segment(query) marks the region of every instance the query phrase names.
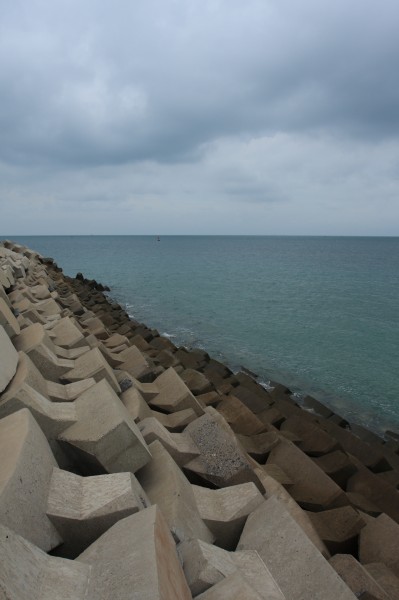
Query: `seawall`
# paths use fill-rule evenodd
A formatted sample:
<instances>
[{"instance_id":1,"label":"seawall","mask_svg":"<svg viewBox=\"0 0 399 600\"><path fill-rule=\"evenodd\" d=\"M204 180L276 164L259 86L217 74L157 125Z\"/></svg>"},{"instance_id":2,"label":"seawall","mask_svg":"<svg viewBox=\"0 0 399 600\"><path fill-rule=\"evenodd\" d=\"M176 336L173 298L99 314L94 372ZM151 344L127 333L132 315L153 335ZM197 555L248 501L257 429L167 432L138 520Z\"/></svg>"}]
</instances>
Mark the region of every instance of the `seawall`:
<instances>
[{"instance_id":1,"label":"seawall","mask_svg":"<svg viewBox=\"0 0 399 600\"><path fill-rule=\"evenodd\" d=\"M235 373L202 350L185 350L143 324L130 319L122 307L104 294L105 287L79 274L76 278L67 277L51 258L44 258L34 251L5 240L0 247L0 445L4 459L0 467L0 589L6 598L198 598L205 600L228 598L320 599L399 598L399 436L392 431L383 439L360 427L356 427L312 398L305 398L306 411L296 403L287 387L277 384L267 391L246 372Z\"/></svg>"}]
</instances>

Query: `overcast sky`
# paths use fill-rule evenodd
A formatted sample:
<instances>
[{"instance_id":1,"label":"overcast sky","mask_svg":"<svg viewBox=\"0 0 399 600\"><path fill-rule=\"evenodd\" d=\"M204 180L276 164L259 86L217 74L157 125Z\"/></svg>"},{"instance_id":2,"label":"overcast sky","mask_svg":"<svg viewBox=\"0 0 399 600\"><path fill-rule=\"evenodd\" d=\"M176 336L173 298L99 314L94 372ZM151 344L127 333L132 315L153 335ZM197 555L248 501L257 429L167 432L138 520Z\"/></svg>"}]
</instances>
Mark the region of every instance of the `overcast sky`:
<instances>
[{"instance_id":1,"label":"overcast sky","mask_svg":"<svg viewBox=\"0 0 399 600\"><path fill-rule=\"evenodd\" d=\"M399 0L116 0L13 0L0 2L0 235L53 234L275 234L399 235Z\"/></svg>"}]
</instances>

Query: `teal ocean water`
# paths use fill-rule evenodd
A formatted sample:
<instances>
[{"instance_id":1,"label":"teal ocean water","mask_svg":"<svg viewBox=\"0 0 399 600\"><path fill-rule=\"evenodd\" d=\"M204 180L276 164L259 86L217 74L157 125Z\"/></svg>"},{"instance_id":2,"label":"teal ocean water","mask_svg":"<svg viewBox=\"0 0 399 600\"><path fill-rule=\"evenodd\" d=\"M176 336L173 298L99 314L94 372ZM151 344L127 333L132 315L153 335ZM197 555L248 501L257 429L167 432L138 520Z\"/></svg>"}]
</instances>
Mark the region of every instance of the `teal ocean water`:
<instances>
[{"instance_id":1,"label":"teal ocean water","mask_svg":"<svg viewBox=\"0 0 399 600\"><path fill-rule=\"evenodd\" d=\"M5 236L25 244L45 255L53 257L68 275L74 276L78 271L111 287L111 296L126 305L130 315L172 337L174 343L204 348L212 355L236 368L243 366L255 372L265 381L269 379L282 381L294 390L312 394L352 421L364 424L376 430L387 428L399 430L399 238L195 236L164 236L158 242L156 236L99 236L15 237Z\"/></svg>"}]
</instances>

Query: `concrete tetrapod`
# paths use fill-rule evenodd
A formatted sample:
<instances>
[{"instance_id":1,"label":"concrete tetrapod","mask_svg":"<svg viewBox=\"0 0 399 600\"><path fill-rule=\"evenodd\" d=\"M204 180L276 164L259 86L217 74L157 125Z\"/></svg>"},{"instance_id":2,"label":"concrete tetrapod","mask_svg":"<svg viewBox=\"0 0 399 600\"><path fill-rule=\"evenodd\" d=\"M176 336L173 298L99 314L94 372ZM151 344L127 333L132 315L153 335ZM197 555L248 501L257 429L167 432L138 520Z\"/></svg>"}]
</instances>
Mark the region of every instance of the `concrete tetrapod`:
<instances>
[{"instance_id":1,"label":"concrete tetrapod","mask_svg":"<svg viewBox=\"0 0 399 600\"><path fill-rule=\"evenodd\" d=\"M254 589L263 598L270 600L284 600L284 596L264 563L256 551L230 552L199 540L193 539L181 543L178 547L178 553L183 566L184 573L194 598L196 597L227 577L237 572L241 578Z\"/></svg>"},{"instance_id":2,"label":"concrete tetrapod","mask_svg":"<svg viewBox=\"0 0 399 600\"><path fill-rule=\"evenodd\" d=\"M158 439L166 449L176 463L181 467L199 455L200 451L190 436L183 433L170 433L156 418L151 416L142 420L138 426L147 444L149 444Z\"/></svg>"},{"instance_id":3,"label":"concrete tetrapod","mask_svg":"<svg viewBox=\"0 0 399 600\"><path fill-rule=\"evenodd\" d=\"M203 408L173 368L171 367L157 377L154 384L158 387L159 391L158 395L149 401L150 406L172 413L183 409L192 408L198 416L204 414Z\"/></svg>"},{"instance_id":4,"label":"concrete tetrapod","mask_svg":"<svg viewBox=\"0 0 399 600\"><path fill-rule=\"evenodd\" d=\"M0 324L5 330L8 336L12 338L20 333L20 326L16 318L12 312L9 306L4 299L0 296Z\"/></svg>"},{"instance_id":5,"label":"concrete tetrapod","mask_svg":"<svg viewBox=\"0 0 399 600\"><path fill-rule=\"evenodd\" d=\"M287 511L282 503L276 497L271 497L262 504L248 517L237 550L257 550L260 556L281 589L287 600L321 599L326 600L354 600L355 596L328 563Z\"/></svg>"},{"instance_id":6,"label":"concrete tetrapod","mask_svg":"<svg viewBox=\"0 0 399 600\"><path fill-rule=\"evenodd\" d=\"M202 520L199 514L191 485L170 455L159 441L155 441L148 446L152 456L151 461L137 473L137 478L152 503L159 505L173 535L177 541L194 538L198 538L210 543L214 542L214 537Z\"/></svg>"},{"instance_id":7,"label":"concrete tetrapod","mask_svg":"<svg viewBox=\"0 0 399 600\"><path fill-rule=\"evenodd\" d=\"M221 487L229 486L252 481L259 486L259 481L254 473L251 465L226 421L212 407L208 407L206 414L189 424L184 431L191 436L201 452L200 456L185 465L185 470L191 471L216 486Z\"/></svg>"},{"instance_id":8,"label":"concrete tetrapod","mask_svg":"<svg viewBox=\"0 0 399 600\"><path fill-rule=\"evenodd\" d=\"M0 354L1 358L0 365L0 393L7 387L16 373L18 361L18 354L4 328L0 324Z\"/></svg>"},{"instance_id":9,"label":"concrete tetrapod","mask_svg":"<svg viewBox=\"0 0 399 600\"><path fill-rule=\"evenodd\" d=\"M178 559L175 544L160 509L156 506L152 506L120 521L105 533L74 561L91 565L91 572L87 600L168 600L191 600L191 595Z\"/></svg>"},{"instance_id":10,"label":"concrete tetrapod","mask_svg":"<svg viewBox=\"0 0 399 600\"><path fill-rule=\"evenodd\" d=\"M90 565L50 556L28 541L8 528L0 524L0 597L5 600L54 600L55 596L59 600L87 600L87 592L90 570Z\"/></svg>"},{"instance_id":11,"label":"concrete tetrapod","mask_svg":"<svg viewBox=\"0 0 399 600\"><path fill-rule=\"evenodd\" d=\"M198 486L193 485L192 488L200 516L215 536L215 544L227 550L234 550L236 547L246 520L249 514L265 501L264 498L253 482L249 482L242 484L228 487L217 490L213 490Z\"/></svg>"},{"instance_id":12,"label":"concrete tetrapod","mask_svg":"<svg viewBox=\"0 0 399 600\"><path fill-rule=\"evenodd\" d=\"M149 450L136 424L124 406L107 381L103 379L87 390L73 402L76 412L77 418L76 422L59 436L59 440L75 459L79 467L87 469L90 474L112 473L128 471L135 472L146 464L152 458Z\"/></svg>"},{"instance_id":13,"label":"concrete tetrapod","mask_svg":"<svg viewBox=\"0 0 399 600\"><path fill-rule=\"evenodd\" d=\"M53 524L61 535L64 543L60 549L63 557L74 558L83 551L101 535L119 520L148 507L150 503L144 491L132 473L121 473L88 477L82 477L54 467L50 482L47 503L47 514Z\"/></svg>"},{"instance_id":14,"label":"concrete tetrapod","mask_svg":"<svg viewBox=\"0 0 399 600\"><path fill-rule=\"evenodd\" d=\"M120 393L121 390L112 369L103 356L98 348L94 348L75 360L70 370L64 372L60 379L61 381L69 383L76 382L83 379L90 378L94 378L97 383L105 378L116 393Z\"/></svg>"},{"instance_id":15,"label":"concrete tetrapod","mask_svg":"<svg viewBox=\"0 0 399 600\"><path fill-rule=\"evenodd\" d=\"M399 525L384 513L365 526L360 533L359 554L359 559L362 564L377 562L382 563L389 567L396 576L399 577Z\"/></svg>"},{"instance_id":16,"label":"concrete tetrapod","mask_svg":"<svg viewBox=\"0 0 399 600\"><path fill-rule=\"evenodd\" d=\"M2 458L0 466L0 522L19 534L45 551L50 550L62 543L61 537L46 515L46 502L52 471L57 464L46 439L43 433L27 408L22 410L0 420L0 454Z\"/></svg>"},{"instance_id":17,"label":"concrete tetrapod","mask_svg":"<svg viewBox=\"0 0 399 600\"><path fill-rule=\"evenodd\" d=\"M363 566L350 554L337 554L328 561L356 596L361 598L366 591L378 600L391 600L390 597Z\"/></svg>"}]
</instances>

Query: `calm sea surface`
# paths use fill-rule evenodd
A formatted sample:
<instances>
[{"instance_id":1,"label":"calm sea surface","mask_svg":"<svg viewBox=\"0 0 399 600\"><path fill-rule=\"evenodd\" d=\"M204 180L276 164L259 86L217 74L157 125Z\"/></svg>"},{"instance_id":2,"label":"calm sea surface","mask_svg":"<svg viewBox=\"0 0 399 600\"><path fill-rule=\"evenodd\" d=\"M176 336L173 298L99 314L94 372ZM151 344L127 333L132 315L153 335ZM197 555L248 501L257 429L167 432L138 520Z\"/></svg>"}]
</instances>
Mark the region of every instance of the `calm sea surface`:
<instances>
[{"instance_id":1,"label":"calm sea surface","mask_svg":"<svg viewBox=\"0 0 399 600\"><path fill-rule=\"evenodd\" d=\"M399 429L399 238L195 236L165 236L158 242L156 236L75 236L25 237L4 235L55 259L67 275L74 276L78 271L111 287L111 296L126 305L130 315L172 337L175 343L204 348L212 355L236 368L242 365L256 372L264 380L272 379L282 381L294 390L312 394L354 422L366 424L376 430L386 428Z\"/></svg>"}]
</instances>

